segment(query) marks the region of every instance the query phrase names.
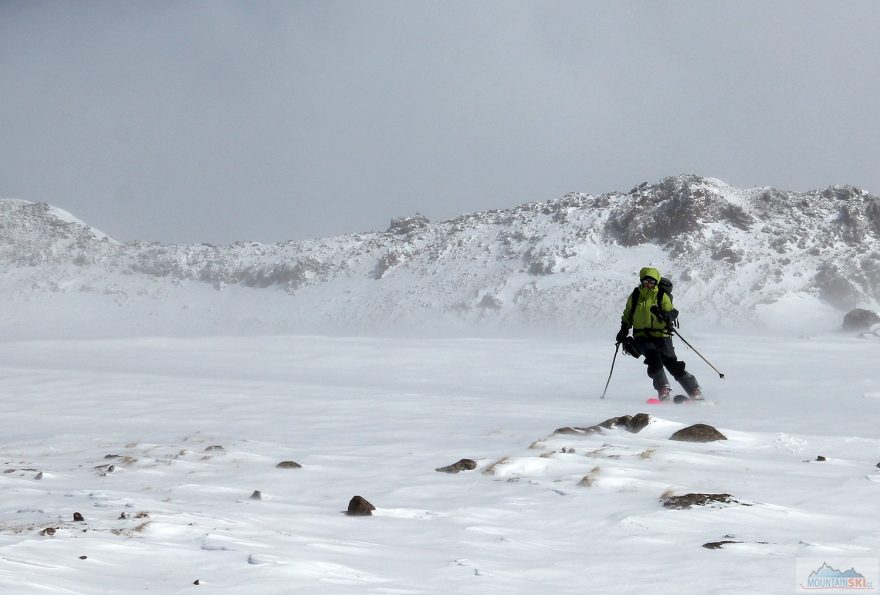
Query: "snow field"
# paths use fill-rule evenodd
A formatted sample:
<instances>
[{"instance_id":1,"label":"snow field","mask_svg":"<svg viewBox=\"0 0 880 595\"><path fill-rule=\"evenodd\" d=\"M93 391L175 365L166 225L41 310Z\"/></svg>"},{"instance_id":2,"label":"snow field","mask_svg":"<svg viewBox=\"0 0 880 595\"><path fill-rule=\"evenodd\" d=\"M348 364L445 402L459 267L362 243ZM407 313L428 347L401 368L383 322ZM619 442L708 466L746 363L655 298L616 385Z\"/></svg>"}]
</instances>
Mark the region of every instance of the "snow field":
<instances>
[{"instance_id":1,"label":"snow field","mask_svg":"<svg viewBox=\"0 0 880 595\"><path fill-rule=\"evenodd\" d=\"M650 384L642 364L619 355L606 400L599 400L613 353L611 341L441 340L297 337L160 338L9 342L0 344L3 397L0 401L0 591L20 593L293 593L634 593L793 592L797 557L878 557L880 530L874 507L880 492L880 441L874 370L877 342L842 336L788 337L686 336L726 374L722 381L679 341L676 348L715 405L649 406ZM638 435L619 428L582 436L554 434L556 427L594 425L608 418L642 411L655 417ZM662 507L661 495L728 492L737 502L675 511ZM697 422L715 425L729 440L705 444L668 441L674 431ZM361 495L378 508L370 518L342 514L353 495ZM478 469L450 475L433 470L465 457L477 461ZM701 544L723 540L740 541L710 551ZM302 469L277 469L284 459L301 463Z\"/></svg>"}]
</instances>

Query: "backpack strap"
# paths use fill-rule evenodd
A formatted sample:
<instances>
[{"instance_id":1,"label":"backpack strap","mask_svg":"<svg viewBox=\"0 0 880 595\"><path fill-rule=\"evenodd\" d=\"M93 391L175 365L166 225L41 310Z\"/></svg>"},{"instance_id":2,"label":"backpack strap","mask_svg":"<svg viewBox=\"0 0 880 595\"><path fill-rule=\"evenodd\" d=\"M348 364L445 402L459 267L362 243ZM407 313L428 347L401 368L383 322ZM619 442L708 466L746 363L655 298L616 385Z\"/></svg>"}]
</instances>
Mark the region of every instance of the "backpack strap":
<instances>
[{"instance_id":1,"label":"backpack strap","mask_svg":"<svg viewBox=\"0 0 880 595\"><path fill-rule=\"evenodd\" d=\"M634 323L634 316L637 305L638 299L640 296L640 288L638 285L632 292L630 300L630 308L628 314L628 321L631 327ZM656 301L658 308L662 308L662 303L664 296L669 295L671 300L672 298L671 294L662 286L658 286Z\"/></svg>"},{"instance_id":2,"label":"backpack strap","mask_svg":"<svg viewBox=\"0 0 880 595\"><path fill-rule=\"evenodd\" d=\"M638 299L640 294L638 285L632 292L630 302L631 302L630 309L628 315L628 321L631 327L634 325L634 316L637 305Z\"/></svg>"}]
</instances>

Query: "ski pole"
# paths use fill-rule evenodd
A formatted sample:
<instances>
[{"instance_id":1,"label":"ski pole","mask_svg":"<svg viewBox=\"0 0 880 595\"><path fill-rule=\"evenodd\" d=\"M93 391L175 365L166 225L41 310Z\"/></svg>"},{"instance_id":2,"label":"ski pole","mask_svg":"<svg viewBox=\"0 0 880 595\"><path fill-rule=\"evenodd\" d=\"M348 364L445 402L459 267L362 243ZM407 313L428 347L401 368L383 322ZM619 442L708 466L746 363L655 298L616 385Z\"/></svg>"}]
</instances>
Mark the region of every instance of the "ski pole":
<instances>
[{"instance_id":1,"label":"ski pole","mask_svg":"<svg viewBox=\"0 0 880 595\"><path fill-rule=\"evenodd\" d=\"M609 373L608 379L606 383L605 388L600 398L600 399L604 399L612 376L617 354L618 354L620 343L618 342L615 346L615 350L614 357L612 363L611 370Z\"/></svg>"},{"instance_id":2,"label":"ski pole","mask_svg":"<svg viewBox=\"0 0 880 595\"><path fill-rule=\"evenodd\" d=\"M670 330L676 335L691 349L708 365L717 373L718 373L720 378L724 379L725 375L721 372L713 365L695 348L683 337L681 335L675 328L670 326Z\"/></svg>"}]
</instances>

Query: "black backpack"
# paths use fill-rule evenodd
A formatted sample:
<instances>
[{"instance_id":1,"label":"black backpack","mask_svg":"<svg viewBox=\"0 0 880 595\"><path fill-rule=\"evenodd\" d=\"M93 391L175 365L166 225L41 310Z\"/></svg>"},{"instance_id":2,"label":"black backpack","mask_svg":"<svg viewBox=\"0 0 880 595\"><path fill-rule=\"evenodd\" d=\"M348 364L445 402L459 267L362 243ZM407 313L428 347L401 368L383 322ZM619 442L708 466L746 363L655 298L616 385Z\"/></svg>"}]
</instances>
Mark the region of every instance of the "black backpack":
<instances>
[{"instance_id":1,"label":"black backpack","mask_svg":"<svg viewBox=\"0 0 880 595\"><path fill-rule=\"evenodd\" d=\"M663 296L668 295L671 301L673 297L672 293L673 285L672 281L662 276L658 284L657 302L658 306L662 304ZM633 291L631 295L631 304L629 314L629 320L632 321L633 319L639 295L640 286L637 286Z\"/></svg>"}]
</instances>

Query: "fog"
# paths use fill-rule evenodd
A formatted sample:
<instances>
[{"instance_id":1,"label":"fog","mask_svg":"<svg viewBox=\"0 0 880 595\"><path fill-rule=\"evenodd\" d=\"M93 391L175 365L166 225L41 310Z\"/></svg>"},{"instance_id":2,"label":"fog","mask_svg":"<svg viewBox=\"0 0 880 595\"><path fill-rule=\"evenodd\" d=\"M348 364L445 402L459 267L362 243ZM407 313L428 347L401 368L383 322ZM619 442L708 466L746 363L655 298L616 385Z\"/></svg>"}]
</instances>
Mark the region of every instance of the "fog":
<instances>
[{"instance_id":1,"label":"fog","mask_svg":"<svg viewBox=\"0 0 880 595\"><path fill-rule=\"evenodd\" d=\"M837 3L803 1L719 3L464 1L441 2L380 0L301 2L0 2L0 196L47 202L65 209L120 240L227 243L237 240L277 241L385 229L391 217L419 212L436 221L469 212L555 198L573 190L601 194L684 172L714 177L740 187L766 186L800 191L844 183L880 192L880 116L875 103L880 91L880 4L872 0Z\"/></svg>"}]
</instances>

